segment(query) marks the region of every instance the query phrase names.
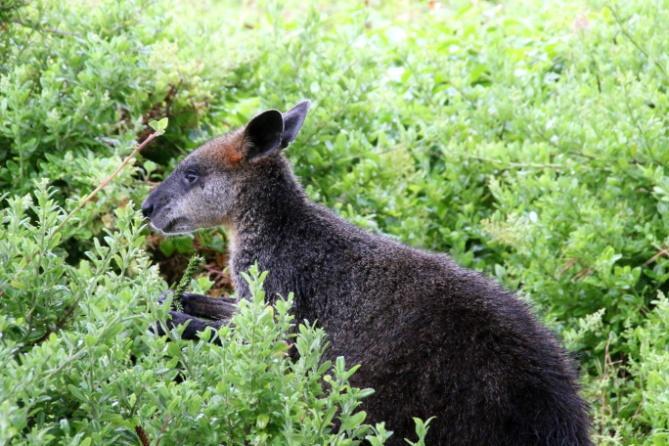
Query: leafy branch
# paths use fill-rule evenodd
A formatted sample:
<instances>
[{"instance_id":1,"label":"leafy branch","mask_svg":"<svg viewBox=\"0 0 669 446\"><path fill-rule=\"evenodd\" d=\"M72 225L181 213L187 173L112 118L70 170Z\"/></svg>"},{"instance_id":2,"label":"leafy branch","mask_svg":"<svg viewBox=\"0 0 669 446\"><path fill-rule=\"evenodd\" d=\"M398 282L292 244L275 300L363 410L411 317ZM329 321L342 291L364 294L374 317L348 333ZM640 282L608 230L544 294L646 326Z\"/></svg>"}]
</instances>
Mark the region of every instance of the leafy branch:
<instances>
[{"instance_id":1,"label":"leafy branch","mask_svg":"<svg viewBox=\"0 0 669 446\"><path fill-rule=\"evenodd\" d=\"M91 192L80 200L78 204L61 222L52 233L52 235L60 231L70 219L88 203L118 175L129 163L141 151L157 137L163 134L168 124L167 118L164 118L158 121L152 121L148 124L155 130L150 134L139 144L131 152L108 177L102 180L98 186Z\"/></svg>"},{"instance_id":2,"label":"leafy branch","mask_svg":"<svg viewBox=\"0 0 669 446\"><path fill-rule=\"evenodd\" d=\"M187 266L180 280L176 286L174 290L174 296L173 306L176 311L183 312L183 308L180 300L180 296L185 292L195 272L199 266L202 262L202 258L195 254L190 258Z\"/></svg>"},{"instance_id":3,"label":"leafy branch","mask_svg":"<svg viewBox=\"0 0 669 446\"><path fill-rule=\"evenodd\" d=\"M615 7L608 5L607 7L611 12L613 17L621 32L630 42L649 62L653 63L664 76L665 78L669 78L669 76L666 71L664 67L656 60L650 56L648 52L642 47L625 27L623 21Z\"/></svg>"}]
</instances>

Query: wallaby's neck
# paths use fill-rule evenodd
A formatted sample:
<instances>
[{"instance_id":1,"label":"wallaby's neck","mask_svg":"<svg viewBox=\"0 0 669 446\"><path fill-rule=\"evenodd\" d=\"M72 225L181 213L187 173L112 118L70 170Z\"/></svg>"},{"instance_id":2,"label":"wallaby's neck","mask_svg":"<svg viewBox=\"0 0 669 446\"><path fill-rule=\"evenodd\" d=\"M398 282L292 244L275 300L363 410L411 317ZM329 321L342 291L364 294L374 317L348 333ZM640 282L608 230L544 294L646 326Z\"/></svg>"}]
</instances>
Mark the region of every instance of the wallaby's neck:
<instances>
[{"instance_id":1,"label":"wallaby's neck","mask_svg":"<svg viewBox=\"0 0 669 446\"><path fill-rule=\"evenodd\" d=\"M231 217L230 224L234 239L233 251L244 250L258 250L257 256L262 258L263 251L273 250L285 235L301 221L308 207L308 199L293 174L287 160L281 156L274 158L264 161L265 165L260 169L256 169L258 176L250 176L245 178L240 186L238 198L239 205Z\"/></svg>"}]
</instances>

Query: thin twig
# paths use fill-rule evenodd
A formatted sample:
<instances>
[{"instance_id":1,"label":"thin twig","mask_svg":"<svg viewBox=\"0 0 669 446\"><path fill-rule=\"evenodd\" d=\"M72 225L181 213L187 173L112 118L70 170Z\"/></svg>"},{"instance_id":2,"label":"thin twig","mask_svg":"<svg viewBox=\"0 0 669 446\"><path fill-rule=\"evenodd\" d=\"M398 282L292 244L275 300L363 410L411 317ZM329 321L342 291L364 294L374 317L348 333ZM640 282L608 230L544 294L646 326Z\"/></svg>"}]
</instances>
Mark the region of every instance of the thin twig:
<instances>
[{"instance_id":1,"label":"thin twig","mask_svg":"<svg viewBox=\"0 0 669 446\"><path fill-rule=\"evenodd\" d=\"M136 155L154 139L162 133L160 132L153 132L140 144L137 145L133 150L119 165L111 175L101 181L99 185L90 193L85 197L81 199L75 209L68 214L55 229L52 235L60 231L68 220L88 203L93 197L110 183L112 179L118 175Z\"/></svg>"},{"instance_id":2,"label":"thin twig","mask_svg":"<svg viewBox=\"0 0 669 446\"><path fill-rule=\"evenodd\" d=\"M669 78L669 76L662 65L656 60L650 57L648 53L633 37L629 32L623 25L623 22L616 9L612 6L608 5L607 7L611 12L614 18L622 33L632 44L637 50L643 54L648 61L652 63L661 71L665 78Z\"/></svg>"},{"instance_id":3,"label":"thin twig","mask_svg":"<svg viewBox=\"0 0 669 446\"><path fill-rule=\"evenodd\" d=\"M140 425L136 425L135 427L135 431L139 439L142 446L150 446L150 441L146 432Z\"/></svg>"},{"instance_id":4,"label":"thin twig","mask_svg":"<svg viewBox=\"0 0 669 446\"><path fill-rule=\"evenodd\" d=\"M24 347L32 347L40 344L50 337L51 334L61 330L65 325L68 320L72 315L78 303L78 299L77 301L71 304L60 318L52 325L38 338L26 344Z\"/></svg>"},{"instance_id":5,"label":"thin twig","mask_svg":"<svg viewBox=\"0 0 669 446\"><path fill-rule=\"evenodd\" d=\"M631 108L629 99L630 99L627 88L627 84L623 83L623 90L625 99L624 104L627 112L631 120L637 129L641 137L642 142L644 147L650 156L650 147L646 133L642 127L637 116Z\"/></svg>"},{"instance_id":6,"label":"thin twig","mask_svg":"<svg viewBox=\"0 0 669 446\"><path fill-rule=\"evenodd\" d=\"M646 267L655 262L660 258L664 256L669 257L669 247L665 248L662 248L658 251L649 259L645 262L642 265Z\"/></svg>"},{"instance_id":7,"label":"thin twig","mask_svg":"<svg viewBox=\"0 0 669 446\"><path fill-rule=\"evenodd\" d=\"M566 166L560 164L550 163L534 163L508 162L500 160L497 160L479 156L471 155L465 155L466 158L490 163L495 164L502 164L501 169L506 170L513 168L521 168L552 169L561 170Z\"/></svg>"},{"instance_id":8,"label":"thin twig","mask_svg":"<svg viewBox=\"0 0 669 446\"><path fill-rule=\"evenodd\" d=\"M161 440L164 433L166 432L170 422L171 422L171 417L169 416L165 416L162 424L161 425L160 431L157 439L156 440L156 445L154 446L159 446Z\"/></svg>"},{"instance_id":9,"label":"thin twig","mask_svg":"<svg viewBox=\"0 0 669 446\"><path fill-rule=\"evenodd\" d=\"M84 41L83 37L75 33L54 28L47 27L36 23L28 22L19 19L15 19L10 22L19 25L37 32L43 32L61 37L71 37L77 39L75 40Z\"/></svg>"}]
</instances>

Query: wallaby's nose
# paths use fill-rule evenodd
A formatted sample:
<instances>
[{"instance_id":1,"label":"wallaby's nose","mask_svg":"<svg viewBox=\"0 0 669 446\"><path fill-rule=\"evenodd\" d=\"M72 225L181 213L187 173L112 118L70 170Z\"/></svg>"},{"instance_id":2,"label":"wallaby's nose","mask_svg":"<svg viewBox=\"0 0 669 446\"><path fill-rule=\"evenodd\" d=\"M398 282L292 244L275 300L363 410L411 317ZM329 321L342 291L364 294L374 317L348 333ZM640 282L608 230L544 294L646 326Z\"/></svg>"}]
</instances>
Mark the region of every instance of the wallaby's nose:
<instances>
[{"instance_id":1,"label":"wallaby's nose","mask_svg":"<svg viewBox=\"0 0 669 446\"><path fill-rule=\"evenodd\" d=\"M153 212L154 208L153 204L148 202L150 201L149 200L145 200L141 208L143 216L147 218L150 218Z\"/></svg>"}]
</instances>

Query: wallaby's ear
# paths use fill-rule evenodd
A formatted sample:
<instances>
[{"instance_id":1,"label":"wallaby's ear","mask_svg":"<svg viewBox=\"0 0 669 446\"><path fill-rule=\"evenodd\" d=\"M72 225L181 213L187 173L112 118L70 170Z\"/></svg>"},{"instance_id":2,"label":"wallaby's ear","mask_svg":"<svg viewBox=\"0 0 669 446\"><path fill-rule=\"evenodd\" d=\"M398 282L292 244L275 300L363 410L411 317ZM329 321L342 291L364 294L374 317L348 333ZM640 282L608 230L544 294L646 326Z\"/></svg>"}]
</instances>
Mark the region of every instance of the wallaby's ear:
<instances>
[{"instance_id":1,"label":"wallaby's ear","mask_svg":"<svg viewBox=\"0 0 669 446\"><path fill-rule=\"evenodd\" d=\"M273 152L282 148L282 136L284 132L284 121L283 116L278 110L267 110L254 117L247 125L244 131L245 151L245 158L249 160L271 154Z\"/></svg>"},{"instance_id":2,"label":"wallaby's ear","mask_svg":"<svg viewBox=\"0 0 669 446\"><path fill-rule=\"evenodd\" d=\"M280 147L284 148L288 146L296 137L302 126L310 106L310 102L306 100L299 103L290 110L283 114L284 125L284 129Z\"/></svg>"}]
</instances>

